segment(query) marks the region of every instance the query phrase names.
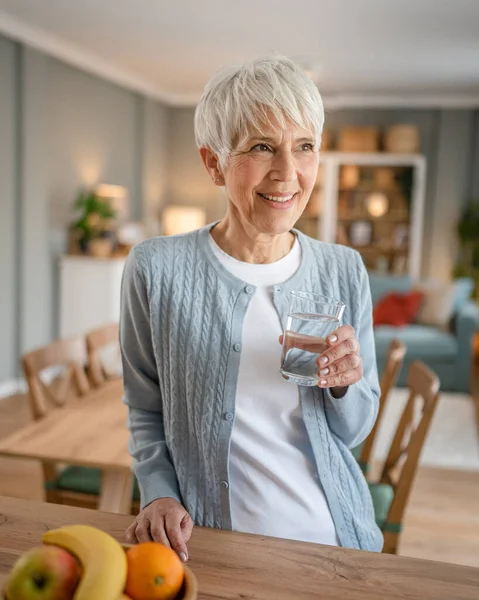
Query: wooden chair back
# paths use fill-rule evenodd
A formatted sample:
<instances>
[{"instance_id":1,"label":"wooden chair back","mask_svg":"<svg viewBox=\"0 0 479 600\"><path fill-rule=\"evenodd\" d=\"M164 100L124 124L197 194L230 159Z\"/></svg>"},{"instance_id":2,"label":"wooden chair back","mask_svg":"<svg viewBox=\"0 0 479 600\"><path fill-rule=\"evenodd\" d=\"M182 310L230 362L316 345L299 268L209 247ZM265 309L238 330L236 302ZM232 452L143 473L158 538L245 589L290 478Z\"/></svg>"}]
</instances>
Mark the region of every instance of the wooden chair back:
<instances>
[{"instance_id":1,"label":"wooden chair back","mask_svg":"<svg viewBox=\"0 0 479 600\"><path fill-rule=\"evenodd\" d=\"M99 387L111 378L106 371L102 362L100 355L100 351L107 346L119 343L119 325L116 323L100 327L89 332L86 336L86 343L88 359L88 368L91 382L94 387Z\"/></svg>"},{"instance_id":2,"label":"wooden chair back","mask_svg":"<svg viewBox=\"0 0 479 600\"><path fill-rule=\"evenodd\" d=\"M378 413L374 426L362 447L358 462L364 474L367 478L370 468L372 451L379 426L390 391L396 384L406 353L406 348L405 344L395 338L389 346L386 365L381 378L380 384L381 396L380 394Z\"/></svg>"},{"instance_id":3,"label":"wooden chair back","mask_svg":"<svg viewBox=\"0 0 479 600\"><path fill-rule=\"evenodd\" d=\"M420 361L416 361L409 366L408 379L409 396L391 444L379 481L393 487L394 495L383 529L385 542L383 552L395 553L405 509L416 473L420 455L439 399L440 380L436 374Z\"/></svg>"},{"instance_id":4,"label":"wooden chair back","mask_svg":"<svg viewBox=\"0 0 479 600\"><path fill-rule=\"evenodd\" d=\"M90 388L84 368L86 361L86 351L84 338L79 337L55 341L43 347L25 354L22 358L22 364L29 391L29 397L33 416L36 421L45 417L51 409L61 407L71 398L85 395ZM41 376L45 370L57 367L64 367L64 371L56 375L52 383L48 385L44 382Z\"/></svg>"}]
</instances>

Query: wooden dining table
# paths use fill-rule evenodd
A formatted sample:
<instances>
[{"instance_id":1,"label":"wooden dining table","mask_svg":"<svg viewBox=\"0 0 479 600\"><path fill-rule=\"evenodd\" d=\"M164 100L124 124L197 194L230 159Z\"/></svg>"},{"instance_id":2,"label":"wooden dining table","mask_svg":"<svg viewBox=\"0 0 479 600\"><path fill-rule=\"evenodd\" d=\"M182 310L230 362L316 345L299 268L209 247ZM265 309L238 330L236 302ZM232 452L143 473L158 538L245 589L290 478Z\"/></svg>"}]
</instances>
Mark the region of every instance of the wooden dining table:
<instances>
[{"instance_id":1,"label":"wooden dining table","mask_svg":"<svg viewBox=\"0 0 479 600\"><path fill-rule=\"evenodd\" d=\"M279 539L196 527L188 546L190 559L188 564L198 580L200 600L345 600L477 600L479 596L479 569L470 567ZM131 522L131 516L10 498L0 497L0 588L13 564L22 553L41 543L41 535L47 530L70 524L81 523L101 528L123 543L125 530Z\"/></svg>"},{"instance_id":2,"label":"wooden dining table","mask_svg":"<svg viewBox=\"0 0 479 600\"><path fill-rule=\"evenodd\" d=\"M101 492L98 506L100 510L108 512L125 513L129 512L132 500L133 478L131 467L131 458L128 451L127 407L122 403L123 385L121 380L117 379L106 383L100 388L93 390L86 395L55 410L44 418L26 425L0 441L0 455L20 459L36 459L40 461L55 464L65 464L100 468L102 472Z\"/></svg>"}]
</instances>

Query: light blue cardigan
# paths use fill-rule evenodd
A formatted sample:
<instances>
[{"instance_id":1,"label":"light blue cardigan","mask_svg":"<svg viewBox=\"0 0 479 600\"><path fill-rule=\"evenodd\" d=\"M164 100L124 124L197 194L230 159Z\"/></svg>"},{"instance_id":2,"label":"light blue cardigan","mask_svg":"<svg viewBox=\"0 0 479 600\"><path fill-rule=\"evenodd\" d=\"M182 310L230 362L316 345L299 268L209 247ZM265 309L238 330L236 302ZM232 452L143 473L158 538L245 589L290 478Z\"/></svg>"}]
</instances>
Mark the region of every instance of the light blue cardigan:
<instances>
[{"instance_id":1,"label":"light blue cardigan","mask_svg":"<svg viewBox=\"0 0 479 600\"><path fill-rule=\"evenodd\" d=\"M231 529L228 462L231 436L234 424L236 386L240 359L243 321L255 288L231 275L218 261L208 243L211 225L190 234L150 239L135 247L128 258L123 277L120 333L126 402L129 408L130 448L141 493L142 508L159 497L173 497L183 504L197 525ZM285 283L274 287L273 300L284 327L287 315L288 297L290 290L312 291L345 301L346 307L342 323L354 326L361 348L365 377L350 388L342 399L334 399L326 389L301 387L300 394L304 419L316 460L318 472L342 546L377 551L382 549L383 537L375 522L373 506L366 482L350 451L367 437L377 416L379 391L372 326L372 308L367 274L358 253L346 247L318 242L296 231L302 250L302 263L297 272Z\"/></svg>"}]
</instances>

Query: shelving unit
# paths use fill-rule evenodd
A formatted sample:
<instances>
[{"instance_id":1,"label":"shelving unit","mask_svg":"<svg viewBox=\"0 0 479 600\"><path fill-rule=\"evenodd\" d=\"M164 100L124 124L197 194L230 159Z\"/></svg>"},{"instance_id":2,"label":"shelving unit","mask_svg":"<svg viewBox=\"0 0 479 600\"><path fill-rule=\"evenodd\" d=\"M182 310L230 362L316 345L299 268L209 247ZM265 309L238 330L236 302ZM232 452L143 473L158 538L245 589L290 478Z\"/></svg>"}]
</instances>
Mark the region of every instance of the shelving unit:
<instances>
[{"instance_id":1,"label":"shelving unit","mask_svg":"<svg viewBox=\"0 0 479 600\"><path fill-rule=\"evenodd\" d=\"M368 269L398 274L408 274L418 278L420 270L426 174L426 162L423 155L414 154L324 152L322 156L316 184L309 203L296 227L307 234L327 242L337 242L353 247L361 253Z\"/></svg>"}]
</instances>

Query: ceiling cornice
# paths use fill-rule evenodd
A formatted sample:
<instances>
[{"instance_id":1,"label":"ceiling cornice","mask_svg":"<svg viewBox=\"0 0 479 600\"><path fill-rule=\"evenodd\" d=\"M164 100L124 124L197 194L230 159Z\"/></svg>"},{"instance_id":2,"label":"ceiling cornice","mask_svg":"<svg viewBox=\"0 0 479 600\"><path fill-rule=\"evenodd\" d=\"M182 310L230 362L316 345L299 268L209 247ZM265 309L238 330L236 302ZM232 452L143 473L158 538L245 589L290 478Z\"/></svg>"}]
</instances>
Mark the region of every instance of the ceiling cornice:
<instances>
[{"instance_id":1,"label":"ceiling cornice","mask_svg":"<svg viewBox=\"0 0 479 600\"><path fill-rule=\"evenodd\" d=\"M199 94L182 95L169 93L162 90L154 83L138 76L119 66L109 62L88 51L46 31L26 24L3 11L0 11L0 32L6 36L73 66L158 101L172 106L185 107L194 107L199 99ZM333 110L345 108L422 108L463 109L479 107L479 94L438 94L411 92L412 93L382 94L354 94L322 95L326 109Z\"/></svg>"},{"instance_id":2,"label":"ceiling cornice","mask_svg":"<svg viewBox=\"0 0 479 600\"><path fill-rule=\"evenodd\" d=\"M169 104L176 99L164 93L150 82L79 47L41 29L28 25L0 10L0 32L12 39L64 62L97 76L152 98Z\"/></svg>"}]
</instances>

